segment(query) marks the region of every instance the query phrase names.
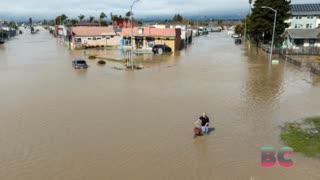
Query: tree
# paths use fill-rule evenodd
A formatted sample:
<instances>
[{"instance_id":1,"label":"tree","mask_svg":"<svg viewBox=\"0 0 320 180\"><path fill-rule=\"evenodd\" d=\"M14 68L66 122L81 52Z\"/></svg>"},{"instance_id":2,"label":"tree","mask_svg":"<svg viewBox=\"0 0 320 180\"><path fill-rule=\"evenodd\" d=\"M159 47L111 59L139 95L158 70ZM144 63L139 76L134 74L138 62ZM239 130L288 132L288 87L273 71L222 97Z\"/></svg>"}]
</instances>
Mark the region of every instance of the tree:
<instances>
[{"instance_id":1,"label":"tree","mask_svg":"<svg viewBox=\"0 0 320 180\"><path fill-rule=\"evenodd\" d=\"M64 14L61 15L56 17L55 22L56 20L56 24L61 24L66 20L67 20L68 17Z\"/></svg>"},{"instance_id":2,"label":"tree","mask_svg":"<svg viewBox=\"0 0 320 180\"><path fill-rule=\"evenodd\" d=\"M238 24L235 28L235 33L237 34L244 35L244 25L242 24Z\"/></svg>"},{"instance_id":3,"label":"tree","mask_svg":"<svg viewBox=\"0 0 320 180\"><path fill-rule=\"evenodd\" d=\"M184 19L183 18L180 14L175 14L173 18L173 22L183 22Z\"/></svg>"},{"instance_id":4,"label":"tree","mask_svg":"<svg viewBox=\"0 0 320 180\"><path fill-rule=\"evenodd\" d=\"M86 15L80 14L78 17L80 22L82 22L84 20L85 16Z\"/></svg>"},{"instance_id":5,"label":"tree","mask_svg":"<svg viewBox=\"0 0 320 180\"><path fill-rule=\"evenodd\" d=\"M289 10L290 12L290 5L291 1L285 0L256 0L254 4L254 9L253 7L252 12L247 21L248 32L250 36L257 45L259 45L263 37L265 40L271 41L272 37L274 17L274 12L269 9L264 9L260 7L265 6L267 6L277 10L277 17L275 33L275 40L276 42L281 40L281 39L280 35L284 32L285 28L289 27L289 23L285 23L285 20L289 19L290 15ZM264 37L263 36L264 33Z\"/></svg>"},{"instance_id":6,"label":"tree","mask_svg":"<svg viewBox=\"0 0 320 180\"><path fill-rule=\"evenodd\" d=\"M72 26L73 26L78 23L78 20L76 19L71 19L70 22Z\"/></svg>"},{"instance_id":7,"label":"tree","mask_svg":"<svg viewBox=\"0 0 320 180\"><path fill-rule=\"evenodd\" d=\"M32 18L30 16L29 21L29 25L32 26L33 22L32 23Z\"/></svg>"},{"instance_id":8,"label":"tree","mask_svg":"<svg viewBox=\"0 0 320 180\"><path fill-rule=\"evenodd\" d=\"M17 31L18 28L16 24L17 23L9 22L9 28L14 29L16 29Z\"/></svg>"},{"instance_id":9,"label":"tree","mask_svg":"<svg viewBox=\"0 0 320 180\"><path fill-rule=\"evenodd\" d=\"M100 27L102 25L102 21L107 17L105 13L103 12L101 12L99 17L99 21Z\"/></svg>"},{"instance_id":10,"label":"tree","mask_svg":"<svg viewBox=\"0 0 320 180\"><path fill-rule=\"evenodd\" d=\"M89 16L89 22L92 22L90 23L94 22L95 17L93 16Z\"/></svg>"}]
</instances>

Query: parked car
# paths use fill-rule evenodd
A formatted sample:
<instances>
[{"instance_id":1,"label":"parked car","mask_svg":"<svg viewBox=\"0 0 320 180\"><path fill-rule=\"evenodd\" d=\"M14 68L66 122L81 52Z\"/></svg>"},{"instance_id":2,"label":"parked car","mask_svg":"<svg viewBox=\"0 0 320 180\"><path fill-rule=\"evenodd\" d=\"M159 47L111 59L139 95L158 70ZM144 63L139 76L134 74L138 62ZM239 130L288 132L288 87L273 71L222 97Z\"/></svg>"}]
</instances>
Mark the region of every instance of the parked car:
<instances>
[{"instance_id":1,"label":"parked car","mask_svg":"<svg viewBox=\"0 0 320 180\"><path fill-rule=\"evenodd\" d=\"M161 44L156 44L158 45L154 45L152 49L152 51L155 55L156 53L161 54L165 52L172 52L172 50L169 46Z\"/></svg>"},{"instance_id":2,"label":"parked car","mask_svg":"<svg viewBox=\"0 0 320 180\"><path fill-rule=\"evenodd\" d=\"M0 39L0 44L4 44L5 42L5 40L1 38Z\"/></svg>"},{"instance_id":3,"label":"parked car","mask_svg":"<svg viewBox=\"0 0 320 180\"><path fill-rule=\"evenodd\" d=\"M72 66L76 69L81 69L88 68L88 66L85 60L76 60L72 61Z\"/></svg>"},{"instance_id":4,"label":"parked car","mask_svg":"<svg viewBox=\"0 0 320 180\"><path fill-rule=\"evenodd\" d=\"M236 45L240 45L242 42L242 40L240 39L235 39L235 43Z\"/></svg>"},{"instance_id":5,"label":"parked car","mask_svg":"<svg viewBox=\"0 0 320 180\"><path fill-rule=\"evenodd\" d=\"M238 34L232 34L232 38L240 38L240 35Z\"/></svg>"}]
</instances>

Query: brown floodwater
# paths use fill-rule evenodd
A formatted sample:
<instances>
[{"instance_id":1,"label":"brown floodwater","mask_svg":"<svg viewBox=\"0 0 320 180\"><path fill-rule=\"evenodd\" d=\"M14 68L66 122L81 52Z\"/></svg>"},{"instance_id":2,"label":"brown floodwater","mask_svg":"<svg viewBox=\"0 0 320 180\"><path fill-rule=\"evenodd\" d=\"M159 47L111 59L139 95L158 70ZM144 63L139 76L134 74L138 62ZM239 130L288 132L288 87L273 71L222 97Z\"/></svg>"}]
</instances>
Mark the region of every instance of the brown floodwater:
<instances>
[{"instance_id":1,"label":"brown floodwater","mask_svg":"<svg viewBox=\"0 0 320 180\"><path fill-rule=\"evenodd\" d=\"M0 47L0 180L122 180L126 179L141 180L199 180L218 179L225 180L234 179L245 180L280 179L315 180L320 179L320 161L295 153L291 157L296 166L288 169L278 166L268 169L260 168L260 149L264 146L279 148L285 146L279 139L280 127L285 123L320 114L320 78L310 73L308 68L300 68L283 61L278 65L269 66L267 53L245 45L236 46L226 32L209 34L205 37L195 38L193 44L186 50L169 55L142 55L146 65L145 69L133 72L116 70L111 67L123 65L109 61L105 66L96 65L97 60L88 60L89 68L85 70L74 70L71 65L72 60L83 56L81 51L68 51L58 39L52 38L46 31L40 30L39 34L33 35L27 32L12 39ZM193 123L202 112L207 112L215 129L210 135L193 139ZM100 53L114 57L122 53L118 51L92 50L92 54Z\"/></svg>"}]
</instances>

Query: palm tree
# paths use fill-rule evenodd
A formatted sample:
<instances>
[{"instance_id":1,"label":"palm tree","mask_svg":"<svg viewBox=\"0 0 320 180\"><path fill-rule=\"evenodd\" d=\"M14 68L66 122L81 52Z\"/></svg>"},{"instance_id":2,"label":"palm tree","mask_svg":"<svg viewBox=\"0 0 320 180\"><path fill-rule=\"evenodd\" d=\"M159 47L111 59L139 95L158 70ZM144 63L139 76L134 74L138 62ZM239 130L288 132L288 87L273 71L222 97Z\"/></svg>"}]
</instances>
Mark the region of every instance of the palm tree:
<instances>
[{"instance_id":1,"label":"palm tree","mask_svg":"<svg viewBox=\"0 0 320 180\"><path fill-rule=\"evenodd\" d=\"M71 19L70 22L73 27L76 23L78 23L78 20L76 19Z\"/></svg>"},{"instance_id":2,"label":"palm tree","mask_svg":"<svg viewBox=\"0 0 320 180\"><path fill-rule=\"evenodd\" d=\"M78 17L81 23L85 17L85 16L81 14L81 15L78 16Z\"/></svg>"},{"instance_id":3,"label":"palm tree","mask_svg":"<svg viewBox=\"0 0 320 180\"><path fill-rule=\"evenodd\" d=\"M101 23L103 19L107 17L105 13L103 12L101 12L99 19L99 23L101 27Z\"/></svg>"},{"instance_id":4,"label":"palm tree","mask_svg":"<svg viewBox=\"0 0 320 180\"><path fill-rule=\"evenodd\" d=\"M125 14L125 18L124 18L126 23L126 27L128 27L128 22L130 18L132 15L131 11L129 11Z\"/></svg>"},{"instance_id":5,"label":"palm tree","mask_svg":"<svg viewBox=\"0 0 320 180\"><path fill-rule=\"evenodd\" d=\"M94 16L90 16L89 19L90 24L91 23L94 22L95 17Z\"/></svg>"}]
</instances>

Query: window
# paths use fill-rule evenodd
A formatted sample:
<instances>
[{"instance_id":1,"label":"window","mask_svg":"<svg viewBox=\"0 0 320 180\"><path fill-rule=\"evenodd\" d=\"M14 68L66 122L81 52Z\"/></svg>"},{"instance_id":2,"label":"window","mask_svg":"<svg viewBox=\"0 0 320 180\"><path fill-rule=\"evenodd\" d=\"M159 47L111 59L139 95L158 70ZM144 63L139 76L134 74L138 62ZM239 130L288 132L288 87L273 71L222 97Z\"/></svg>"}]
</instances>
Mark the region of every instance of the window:
<instances>
[{"instance_id":1,"label":"window","mask_svg":"<svg viewBox=\"0 0 320 180\"><path fill-rule=\"evenodd\" d=\"M112 38L115 36L111 35L111 39Z\"/></svg>"},{"instance_id":2,"label":"window","mask_svg":"<svg viewBox=\"0 0 320 180\"><path fill-rule=\"evenodd\" d=\"M306 28L309 28L309 24L306 24Z\"/></svg>"},{"instance_id":3,"label":"window","mask_svg":"<svg viewBox=\"0 0 320 180\"><path fill-rule=\"evenodd\" d=\"M76 38L76 44L81 44L81 38Z\"/></svg>"},{"instance_id":4,"label":"window","mask_svg":"<svg viewBox=\"0 0 320 180\"><path fill-rule=\"evenodd\" d=\"M295 24L294 28L298 28L297 24Z\"/></svg>"},{"instance_id":5,"label":"window","mask_svg":"<svg viewBox=\"0 0 320 180\"><path fill-rule=\"evenodd\" d=\"M314 45L316 40L315 39L310 39L309 42L309 44L313 45L313 43Z\"/></svg>"},{"instance_id":6,"label":"window","mask_svg":"<svg viewBox=\"0 0 320 180\"><path fill-rule=\"evenodd\" d=\"M88 38L88 40L92 40L92 38Z\"/></svg>"},{"instance_id":7,"label":"window","mask_svg":"<svg viewBox=\"0 0 320 180\"><path fill-rule=\"evenodd\" d=\"M93 37L93 40L96 40L96 37Z\"/></svg>"},{"instance_id":8,"label":"window","mask_svg":"<svg viewBox=\"0 0 320 180\"><path fill-rule=\"evenodd\" d=\"M131 46L131 38L124 38L124 45L127 46Z\"/></svg>"},{"instance_id":9,"label":"window","mask_svg":"<svg viewBox=\"0 0 320 180\"><path fill-rule=\"evenodd\" d=\"M97 38L97 40L101 40L101 38Z\"/></svg>"},{"instance_id":10,"label":"window","mask_svg":"<svg viewBox=\"0 0 320 180\"><path fill-rule=\"evenodd\" d=\"M304 44L304 40L300 39L295 39L294 42L294 44L299 45L297 46L302 45Z\"/></svg>"},{"instance_id":11,"label":"window","mask_svg":"<svg viewBox=\"0 0 320 180\"><path fill-rule=\"evenodd\" d=\"M143 28L139 28L138 30L138 34L140 35L144 35L143 34L144 29Z\"/></svg>"}]
</instances>

